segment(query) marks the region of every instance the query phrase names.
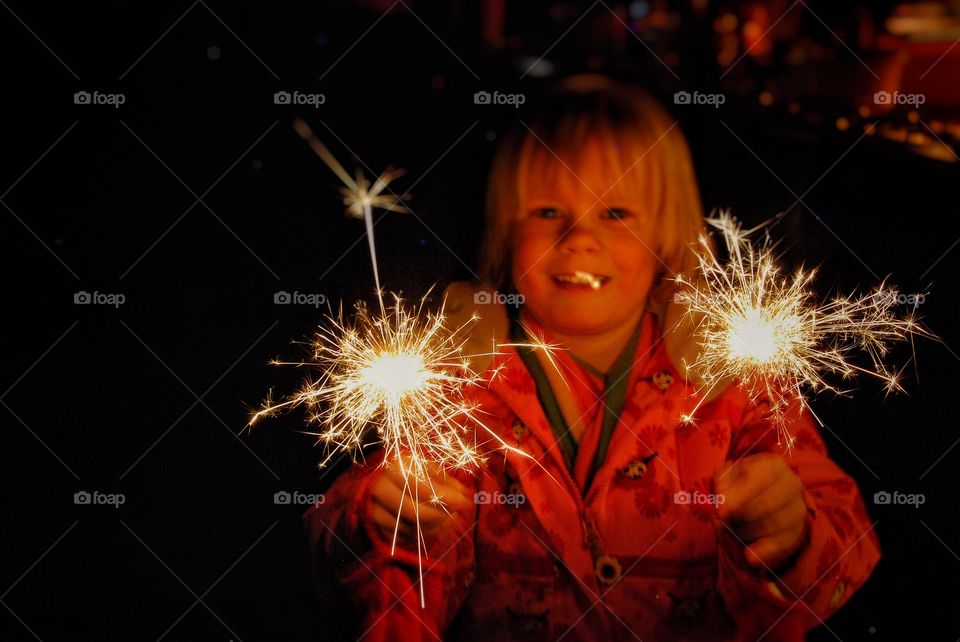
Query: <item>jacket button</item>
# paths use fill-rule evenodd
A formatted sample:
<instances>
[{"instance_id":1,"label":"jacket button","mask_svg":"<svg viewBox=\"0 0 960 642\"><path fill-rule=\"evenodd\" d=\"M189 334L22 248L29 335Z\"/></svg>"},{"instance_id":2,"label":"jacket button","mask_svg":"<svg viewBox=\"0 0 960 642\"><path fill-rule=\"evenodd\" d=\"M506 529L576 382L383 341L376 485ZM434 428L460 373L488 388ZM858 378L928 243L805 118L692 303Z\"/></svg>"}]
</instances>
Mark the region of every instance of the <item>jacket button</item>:
<instances>
[{"instance_id":1,"label":"jacket button","mask_svg":"<svg viewBox=\"0 0 960 642\"><path fill-rule=\"evenodd\" d=\"M597 578L601 583L609 586L614 584L622 577L622 567L616 558L608 555L603 555L596 560L595 571Z\"/></svg>"},{"instance_id":2,"label":"jacket button","mask_svg":"<svg viewBox=\"0 0 960 642\"><path fill-rule=\"evenodd\" d=\"M653 383L662 391L664 391L672 385L673 381L673 377L671 371L665 370L653 374L652 379Z\"/></svg>"},{"instance_id":3,"label":"jacket button","mask_svg":"<svg viewBox=\"0 0 960 642\"><path fill-rule=\"evenodd\" d=\"M646 471L647 467L646 462L639 460L633 460L627 464L624 468L620 469L623 474L633 480L641 478Z\"/></svg>"},{"instance_id":4,"label":"jacket button","mask_svg":"<svg viewBox=\"0 0 960 642\"><path fill-rule=\"evenodd\" d=\"M523 440L527 435L529 431L528 427L522 422L518 418L514 420L512 428L514 436L517 441Z\"/></svg>"}]
</instances>

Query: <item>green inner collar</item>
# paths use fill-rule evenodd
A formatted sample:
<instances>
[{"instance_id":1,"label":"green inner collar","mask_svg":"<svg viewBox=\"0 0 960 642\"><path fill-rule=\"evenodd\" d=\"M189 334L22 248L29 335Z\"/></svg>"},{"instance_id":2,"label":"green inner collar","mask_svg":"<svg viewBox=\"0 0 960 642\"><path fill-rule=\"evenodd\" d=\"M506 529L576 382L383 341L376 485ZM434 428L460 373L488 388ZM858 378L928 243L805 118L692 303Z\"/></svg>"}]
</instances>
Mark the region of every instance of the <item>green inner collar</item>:
<instances>
[{"instance_id":1,"label":"green inner collar","mask_svg":"<svg viewBox=\"0 0 960 642\"><path fill-rule=\"evenodd\" d=\"M604 373L571 354L572 358L583 368L604 381L602 427L594 461L582 491L585 495L596 472L603 463L613 433L625 404L630 372L643 324L642 318L608 373ZM522 345L516 349L534 380L541 405L556 437L568 469L573 472L579 444L574 438L561 410L555 393L533 348ZM519 320L519 309L511 316L510 331L511 340L515 343L530 344L530 339Z\"/></svg>"}]
</instances>

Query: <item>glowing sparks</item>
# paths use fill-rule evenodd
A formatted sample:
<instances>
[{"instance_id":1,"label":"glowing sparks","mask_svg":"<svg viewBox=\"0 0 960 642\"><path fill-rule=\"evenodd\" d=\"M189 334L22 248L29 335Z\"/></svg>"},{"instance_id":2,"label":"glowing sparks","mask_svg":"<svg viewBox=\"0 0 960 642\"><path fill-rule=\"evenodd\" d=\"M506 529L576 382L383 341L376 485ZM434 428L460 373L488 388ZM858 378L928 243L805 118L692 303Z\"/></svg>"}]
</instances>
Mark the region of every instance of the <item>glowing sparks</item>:
<instances>
[{"instance_id":1,"label":"glowing sparks","mask_svg":"<svg viewBox=\"0 0 960 642\"><path fill-rule=\"evenodd\" d=\"M758 249L753 246L748 236L755 230L743 231L738 221L725 212L707 221L720 233L730 257L721 265L707 237L701 237L698 255L700 279L695 282L679 277L677 300L687 306L686 313L699 321L697 332L701 350L695 361L687 366L699 374L707 391L727 380L738 380L755 401L765 397L778 426L781 440L788 448L793 444L784 415L791 400L807 405L803 393L806 388L815 393L828 390L842 395L843 391L828 380L832 374L844 381L860 373L883 380L887 392L900 390L899 373L889 370L883 362L891 344L919 335L931 337L911 316L901 320L894 313L899 300L898 293L882 285L869 295L840 298L818 305L809 287L816 271L797 270L791 277L780 274L768 242ZM855 365L852 355L858 351L865 355L869 365ZM682 418L686 422L693 422L696 409Z\"/></svg>"},{"instance_id":2,"label":"glowing sparks","mask_svg":"<svg viewBox=\"0 0 960 642\"><path fill-rule=\"evenodd\" d=\"M532 456L509 444L483 423L477 402L469 400L471 389L488 384L489 379L469 368L471 356L464 353L467 331L476 316L457 328L446 328L443 307L437 314L424 309L426 296L416 308L406 308L400 298L394 295L394 304L380 315L371 315L363 304L357 305L353 323L340 316L327 318L329 328L317 331L311 360L302 362L273 362L277 365L307 366L316 371L316 377L307 380L299 391L276 404L269 396L261 409L250 418L249 427L262 417L300 406L306 407L310 423L318 427L312 433L328 452L318 466L323 467L338 453L362 454L362 447L380 442L386 451L383 463L398 461L405 484L403 495L412 499L415 507L423 501L447 510L434 488L429 472L431 462L447 470L474 470L483 460L482 454L490 445L528 457ZM415 532L419 560L426 552L426 544L417 518ZM395 549L400 522L399 508L392 543ZM421 483L431 489L430 497L420 498ZM486 377L496 376L498 369L492 369ZM421 606L425 599L421 587Z\"/></svg>"},{"instance_id":3,"label":"glowing sparks","mask_svg":"<svg viewBox=\"0 0 960 642\"><path fill-rule=\"evenodd\" d=\"M405 171L401 169L389 169L376 178L371 186L361 171L357 168L355 180L349 174L316 136L308 125L300 119L294 119L294 129L311 147L314 151L345 185L340 189L347 213L354 218L364 219L366 207L398 212L409 212L401 200L409 198L409 194L398 196L383 193L391 181L402 175Z\"/></svg>"},{"instance_id":4,"label":"glowing sparks","mask_svg":"<svg viewBox=\"0 0 960 642\"><path fill-rule=\"evenodd\" d=\"M479 465L481 457L476 438L476 428L483 425L476 404L467 400L468 388L486 383L481 375L470 370L468 356L463 353L465 325L451 330L445 327L443 311L435 313L424 310L424 298L418 307L408 309L397 296L385 315L371 315L363 305L357 305L354 322L348 323L342 318L328 317L329 328L317 332L311 361L283 365L314 366L319 376L306 382L300 391L276 405L269 400L251 419L251 423L280 409L306 406L311 422L320 426L315 434L329 452L321 467L337 452L358 452L373 432L387 450L387 458L402 461L413 481L429 483L426 462L433 462L451 470Z\"/></svg>"}]
</instances>

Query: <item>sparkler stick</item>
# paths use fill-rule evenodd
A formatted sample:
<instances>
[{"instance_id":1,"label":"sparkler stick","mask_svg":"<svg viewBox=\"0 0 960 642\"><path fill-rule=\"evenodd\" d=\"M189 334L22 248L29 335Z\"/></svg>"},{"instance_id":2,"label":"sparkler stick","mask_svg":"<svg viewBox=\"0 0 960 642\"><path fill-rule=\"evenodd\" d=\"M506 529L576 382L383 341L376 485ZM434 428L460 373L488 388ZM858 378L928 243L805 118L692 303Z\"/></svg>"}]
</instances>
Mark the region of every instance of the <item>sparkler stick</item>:
<instances>
[{"instance_id":1,"label":"sparkler stick","mask_svg":"<svg viewBox=\"0 0 960 642\"><path fill-rule=\"evenodd\" d=\"M701 351L687 367L697 372L704 382L699 392L704 393L692 411L681 419L690 423L709 392L724 380L737 379L755 402L762 397L770 402L772 417L778 426L778 441L788 449L794 444L784 415L792 399L810 410L804 394L805 388L815 393L828 390L841 395L845 392L828 380L832 374L845 381L859 374L882 379L887 392L902 391L899 372L892 371L882 362L891 344L918 336L933 337L910 315L900 319L894 314L899 294L883 284L867 295L838 297L828 303L818 304L809 288L816 271L799 269L791 276L781 276L768 241L756 249L749 236L759 228L744 231L739 222L726 211L707 221L720 233L729 255L726 263L719 262L706 235L699 238L699 282L679 277L678 301L687 305L686 314L699 321L697 330ZM852 361L855 350L865 354L871 365L860 366Z\"/></svg>"}]
</instances>

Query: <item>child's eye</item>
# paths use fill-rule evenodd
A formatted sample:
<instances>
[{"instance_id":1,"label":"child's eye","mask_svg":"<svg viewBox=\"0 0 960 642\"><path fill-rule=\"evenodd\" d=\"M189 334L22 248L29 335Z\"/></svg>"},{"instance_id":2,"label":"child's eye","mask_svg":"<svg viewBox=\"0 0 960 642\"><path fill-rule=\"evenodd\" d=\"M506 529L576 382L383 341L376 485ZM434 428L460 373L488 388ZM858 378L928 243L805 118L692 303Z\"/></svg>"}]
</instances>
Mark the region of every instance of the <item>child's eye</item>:
<instances>
[{"instance_id":1,"label":"child's eye","mask_svg":"<svg viewBox=\"0 0 960 642\"><path fill-rule=\"evenodd\" d=\"M545 208L538 208L533 212L536 217L551 219L560 217L561 214L559 210L555 208L543 207Z\"/></svg>"},{"instance_id":2,"label":"child's eye","mask_svg":"<svg viewBox=\"0 0 960 642\"><path fill-rule=\"evenodd\" d=\"M626 218L630 216L630 212L628 210L620 208L609 208L604 213L602 217L617 220L621 220Z\"/></svg>"}]
</instances>

